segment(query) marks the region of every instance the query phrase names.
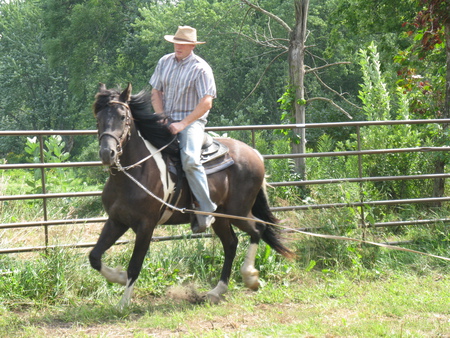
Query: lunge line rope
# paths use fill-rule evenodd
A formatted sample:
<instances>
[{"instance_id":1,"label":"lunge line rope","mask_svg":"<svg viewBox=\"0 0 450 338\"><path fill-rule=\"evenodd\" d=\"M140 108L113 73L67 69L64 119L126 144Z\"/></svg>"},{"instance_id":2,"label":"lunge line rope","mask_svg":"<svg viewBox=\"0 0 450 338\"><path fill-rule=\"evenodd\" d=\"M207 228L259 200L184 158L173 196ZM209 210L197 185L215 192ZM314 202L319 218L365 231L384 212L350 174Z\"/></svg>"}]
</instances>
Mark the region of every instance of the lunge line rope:
<instances>
[{"instance_id":1,"label":"lunge line rope","mask_svg":"<svg viewBox=\"0 0 450 338\"><path fill-rule=\"evenodd\" d=\"M144 162L154 156L155 153L148 156L136 163L130 166L124 167L121 166L119 158L117 156L116 163L117 170L122 172L149 195L168 207L173 210L182 213L192 214L209 215L216 217L242 220L249 221L256 221L256 222L274 226L290 231L303 234L309 236L330 239L351 241L355 242L368 244L393 250L409 252L440 259L450 261L450 258L435 255L414 250L391 245L363 240L348 237L313 233L304 231L265 221L258 219L212 212L206 212L185 208L179 208L170 204L153 193L149 190L140 182L131 175L127 170L131 169ZM162 148L158 149L157 153L161 151L171 144L175 140L173 140Z\"/></svg>"}]
</instances>

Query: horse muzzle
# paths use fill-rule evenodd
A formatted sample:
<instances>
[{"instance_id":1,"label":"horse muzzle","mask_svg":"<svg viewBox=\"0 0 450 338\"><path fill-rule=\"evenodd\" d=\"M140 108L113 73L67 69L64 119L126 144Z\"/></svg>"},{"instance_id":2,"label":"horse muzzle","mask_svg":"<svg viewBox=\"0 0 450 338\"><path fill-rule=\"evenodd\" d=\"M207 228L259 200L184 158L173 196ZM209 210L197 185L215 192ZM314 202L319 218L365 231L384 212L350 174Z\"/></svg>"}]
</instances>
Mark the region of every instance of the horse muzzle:
<instances>
[{"instance_id":1,"label":"horse muzzle","mask_svg":"<svg viewBox=\"0 0 450 338\"><path fill-rule=\"evenodd\" d=\"M113 135L103 134L100 140L100 145L99 156L103 164L104 165L111 166L115 164L118 158L122 153L120 143ZM105 137L110 136L112 137Z\"/></svg>"},{"instance_id":2,"label":"horse muzzle","mask_svg":"<svg viewBox=\"0 0 450 338\"><path fill-rule=\"evenodd\" d=\"M99 152L99 155L103 165L111 166L115 164L116 159L117 155L117 152L114 150L113 149L101 148Z\"/></svg>"}]
</instances>

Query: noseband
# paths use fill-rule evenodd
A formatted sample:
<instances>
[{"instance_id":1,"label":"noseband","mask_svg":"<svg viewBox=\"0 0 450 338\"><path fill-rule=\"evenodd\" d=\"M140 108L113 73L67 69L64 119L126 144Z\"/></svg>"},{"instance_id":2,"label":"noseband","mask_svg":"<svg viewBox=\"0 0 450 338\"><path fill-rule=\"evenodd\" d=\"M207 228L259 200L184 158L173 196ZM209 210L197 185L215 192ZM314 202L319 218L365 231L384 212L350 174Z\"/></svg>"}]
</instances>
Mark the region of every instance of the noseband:
<instances>
[{"instance_id":1,"label":"noseband","mask_svg":"<svg viewBox=\"0 0 450 338\"><path fill-rule=\"evenodd\" d=\"M131 112L130 108L128 104L120 101L116 101L114 100L107 103L111 106L117 104L124 106L126 109L125 123L125 127L123 130L122 134L118 137L112 133L110 132L103 132L98 138L100 144L102 138L105 136L109 136L116 140L117 144L117 155L120 156L123 152L122 145L125 136L127 137L127 141L130 139L131 135Z\"/></svg>"}]
</instances>

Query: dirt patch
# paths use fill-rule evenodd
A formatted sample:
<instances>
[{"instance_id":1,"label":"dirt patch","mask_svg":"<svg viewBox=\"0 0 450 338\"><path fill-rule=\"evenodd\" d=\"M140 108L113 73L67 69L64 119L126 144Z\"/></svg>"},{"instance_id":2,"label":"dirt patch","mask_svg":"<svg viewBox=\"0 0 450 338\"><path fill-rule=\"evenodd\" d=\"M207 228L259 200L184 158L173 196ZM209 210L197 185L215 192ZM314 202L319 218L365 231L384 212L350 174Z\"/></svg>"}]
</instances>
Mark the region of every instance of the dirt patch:
<instances>
[{"instance_id":1,"label":"dirt patch","mask_svg":"<svg viewBox=\"0 0 450 338\"><path fill-rule=\"evenodd\" d=\"M192 304L200 304L206 302L206 293L200 293L196 290L195 286L176 286L169 288L166 294L167 297L172 299L176 301L184 301L188 302Z\"/></svg>"}]
</instances>

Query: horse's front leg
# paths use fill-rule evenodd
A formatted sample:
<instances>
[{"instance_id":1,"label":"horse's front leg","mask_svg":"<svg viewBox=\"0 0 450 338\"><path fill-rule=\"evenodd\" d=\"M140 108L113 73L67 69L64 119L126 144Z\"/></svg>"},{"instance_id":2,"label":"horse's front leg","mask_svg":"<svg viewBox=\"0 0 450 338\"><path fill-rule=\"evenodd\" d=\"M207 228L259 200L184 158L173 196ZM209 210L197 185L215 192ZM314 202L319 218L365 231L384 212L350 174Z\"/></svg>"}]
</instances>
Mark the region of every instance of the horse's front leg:
<instances>
[{"instance_id":1,"label":"horse's front leg","mask_svg":"<svg viewBox=\"0 0 450 338\"><path fill-rule=\"evenodd\" d=\"M138 277L140 273L144 259L149 248L153 233L155 225L151 226L140 226L136 232L136 238L132 256L130 260L129 265L127 271L127 279L125 284L126 286L124 293L118 305L119 309L121 310L128 306L130 303L134 287L134 284Z\"/></svg>"},{"instance_id":2,"label":"horse's front leg","mask_svg":"<svg viewBox=\"0 0 450 338\"><path fill-rule=\"evenodd\" d=\"M208 292L206 296L209 301L213 303L217 303L221 300L223 295L227 292L228 288L228 284L232 269L233 262L236 255L236 251L238 243L238 239L231 226L229 220L223 218L219 218L213 225L214 231L221 241L223 246L224 252L225 257L220 279L216 287L212 290Z\"/></svg>"},{"instance_id":3,"label":"horse's front leg","mask_svg":"<svg viewBox=\"0 0 450 338\"><path fill-rule=\"evenodd\" d=\"M108 267L102 263L101 259L105 251L107 251L126 231L128 227L116 223L110 219L108 219L103 228L99 238L95 246L89 255L90 262L92 267L97 270L110 282L117 283L125 285L127 281L127 273L120 268L113 269Z\"/></svg>"}]
</instances>

